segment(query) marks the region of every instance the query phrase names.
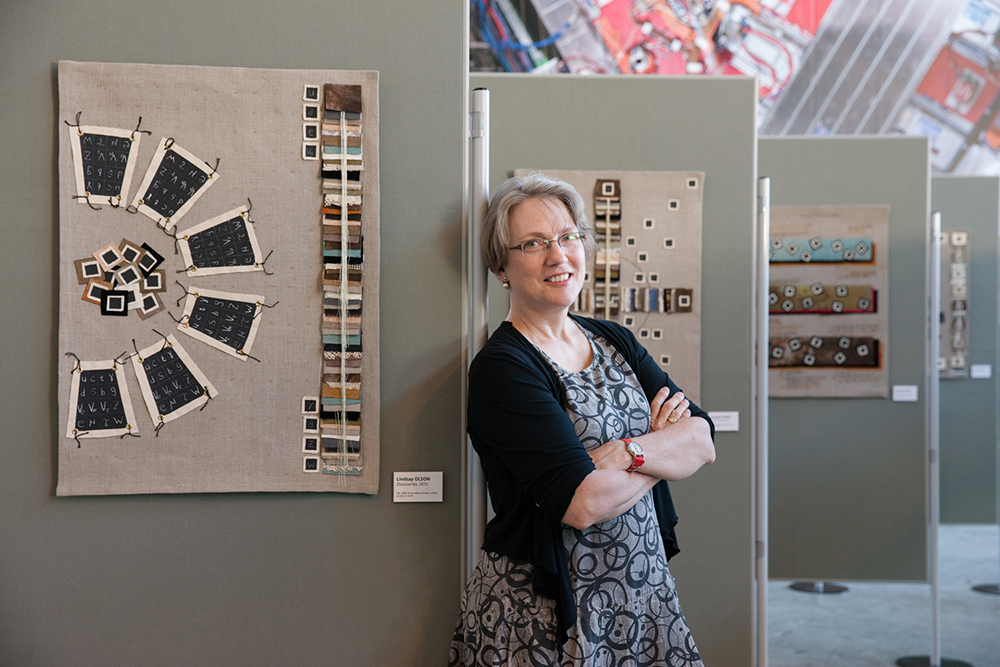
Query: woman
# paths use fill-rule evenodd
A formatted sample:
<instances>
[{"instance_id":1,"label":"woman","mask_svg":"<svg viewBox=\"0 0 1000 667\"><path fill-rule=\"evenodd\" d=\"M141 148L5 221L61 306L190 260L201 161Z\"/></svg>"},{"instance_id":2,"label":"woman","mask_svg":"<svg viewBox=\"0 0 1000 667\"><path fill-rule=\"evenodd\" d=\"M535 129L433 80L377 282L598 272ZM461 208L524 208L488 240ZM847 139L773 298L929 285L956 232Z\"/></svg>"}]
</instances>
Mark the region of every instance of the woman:
<instances>
[{"instance_id":1,"label":"woman","mask_svg":"<svg viewBox=\"0 0 1000 667\"><path fill-rule=\"evenodd\" d=\"M714 429L706 413L688 401L627 330L615 323L571 316L568 311L582 288L587 259L594 246L580 195L568 184L537 174L507 180L495 193L486 218L482 249L487 264L510 294L510 313L474 360L469 374L468 431L481 460L496 517L486 527L482 558L467 585L450 660L455 665L702 665L682 614L666 562L677 550L672 528L677 521L664 480L684 479L714 459Z\"/></svg>"}]
</instances>

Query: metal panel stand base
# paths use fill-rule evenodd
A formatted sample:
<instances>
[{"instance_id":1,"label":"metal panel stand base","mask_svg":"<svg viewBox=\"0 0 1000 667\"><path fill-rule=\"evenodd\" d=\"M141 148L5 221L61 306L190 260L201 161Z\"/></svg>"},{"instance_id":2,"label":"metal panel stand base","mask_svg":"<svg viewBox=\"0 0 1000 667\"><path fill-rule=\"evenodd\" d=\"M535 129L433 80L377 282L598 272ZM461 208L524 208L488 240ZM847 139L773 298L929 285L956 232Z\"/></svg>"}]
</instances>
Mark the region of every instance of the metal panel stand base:
<instances>
[{"instance_id":1,"label":"metal panel stand base","mask_svg":"<svg viewBox=\"0 0 1000 667\"><path fill-rule=\"evenodd\" d=\"M790 588L797 591L819 594L835 594L847 592L848 588L845 586L828 582L796 582L790 585Z\"/></svg>"},{"instance_id":2,"label":"metal panel stand base","mask_svg":"<svg viewBox=\"0 0 1000 667\"><path fill-rule=\"evenodd\" d=\"M1000 584L983 584L979 585L972 586L972 590L982 593L997 595L1000 595Z\"/></svg>"},{"instance_id":3,"label":"metal panel stand base","mask_svg":"<svg viewBox=\"0 0 1000 667\"><path fill-rule=\"evenodd\" d=\"M944 658L941 659L940 665L931 665L931 661L929 656L911 656L898 659L895 664L901 667L974 667L969 663L964 661Z\"/></svg>"}]
</instances>

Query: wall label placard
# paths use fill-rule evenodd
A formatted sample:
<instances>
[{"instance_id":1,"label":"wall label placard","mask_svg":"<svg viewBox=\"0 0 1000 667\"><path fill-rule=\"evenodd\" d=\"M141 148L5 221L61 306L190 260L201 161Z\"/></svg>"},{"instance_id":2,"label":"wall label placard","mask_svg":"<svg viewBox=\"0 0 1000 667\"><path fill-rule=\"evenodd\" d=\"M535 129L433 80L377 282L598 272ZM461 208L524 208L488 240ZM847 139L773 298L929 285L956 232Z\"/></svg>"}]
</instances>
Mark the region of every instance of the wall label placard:
<instances>
[{"instance_id":1,"label":"wall label placard","mask_svg":"<svg viewBox=\"0 0 1000 667\"><path fill-rule=\"evenodd\" d=\"M973 364L971 367L971 379L990 379L992 376L992 366L989 364Z\"/></svg>"},{"instance_id":2,"label":"wall label placard","mask_svg":"<svg viewBox=\"0 0 1000 667\"><path fill-rule=\"evenodd\" d=\"M709 411L708 413L714 424L716 432L739 432L739 411Z\"/></svg>"},{"instance_id":3,"label":"wall label placard","mask_svg":"<svg viewBox=\"0 0 1000 667\"><path fill-rule=\"evenodd\" d=\"M443 502L443 472L437 471L435 472L394 472L393 489L393 502Z\"/></svg>"}]
</instances>

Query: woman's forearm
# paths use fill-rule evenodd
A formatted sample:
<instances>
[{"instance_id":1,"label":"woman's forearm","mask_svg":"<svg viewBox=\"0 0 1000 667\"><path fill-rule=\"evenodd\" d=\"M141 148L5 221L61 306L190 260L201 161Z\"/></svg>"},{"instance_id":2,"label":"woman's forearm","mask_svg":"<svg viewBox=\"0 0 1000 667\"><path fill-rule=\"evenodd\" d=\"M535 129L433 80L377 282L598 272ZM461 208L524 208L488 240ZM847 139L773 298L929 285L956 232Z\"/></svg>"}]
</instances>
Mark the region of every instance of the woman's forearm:
<instances>
[{"instance_id":1,"label":"woman's forearm","mask_svg":"<svg viewBox=\"0 0 1000 667\"><path fill-rule=\"evenodd\" d=\"M644 448L644 463L637 472L661 480L675 481L685 479L693 474L703 466L715 461L715 450L708 422L698 417L686 417L661 429L632 439Z\"/></svg>"},{"instance_id":2,"label":"woman's forearm","mask_svg":"<svg viewBox=\"0 0 1000 667\"><path fill-rule=\"evenodd\" d=\"M632 473L623 470L597 469L590 473L577 488L570 504L562 520L567 525L580 529L615 518L633 507L659 480L651 476Z\"/></svg>"},{"instance_id":3,"label":"woman's forearm","mask_svg":"<svg viewBox=\"0 0 1000 667\"><path fill-rule=\"evenodd\" d=\"M659 479L675 481L687 478L704 465L714 462L715 452L708 423L704 419L688 416L648 434L631 439L644 448L644 463L636 472ZM633 459L626 449L623 440L614 440L588 452L599 470L625 471L631 466Z\"/></svg>"}]
</instances>

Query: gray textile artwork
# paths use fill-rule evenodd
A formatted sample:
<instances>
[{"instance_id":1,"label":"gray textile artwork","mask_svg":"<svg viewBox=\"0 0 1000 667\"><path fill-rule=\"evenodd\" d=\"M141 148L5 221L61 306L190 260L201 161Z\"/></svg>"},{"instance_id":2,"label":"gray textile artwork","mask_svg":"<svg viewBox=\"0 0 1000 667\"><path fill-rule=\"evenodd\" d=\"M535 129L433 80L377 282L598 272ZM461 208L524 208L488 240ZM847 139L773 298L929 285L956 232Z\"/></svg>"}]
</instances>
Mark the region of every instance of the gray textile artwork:
<instances>
[{"instance_id":1,"label":"gray textile artwork","mask_svg":"<svg viewBox=\"0 0 1000 667\"><path fill-rule=\"evenodd\" d=\"M360 408L365 428L365 466L362 476L304 474L303 398L315 396L322 376L322 284L320 161L303 159L303 89L331 82L358 87L364 97L364 170L358 175L366 197L361 223L365 239L363 288L366 302L378 304L379 224L378 73L369 71L283 70L68 62L58 63L59 120L90 126L135 128L140 117L143 132L133 179L120 207L74 199L76 183L67 128L59 127L59 415L61 423L68 417L72 360L62 355L71 351L82 359L122 360L175 334L187 294L202 289L223 293L260 295L267 306L259 315L251 359L238 360L196 338L176 337L219 395L155 431L130 362L124 372L136 412L139 437L82 440L60 437L57 495L289 491L377 493L379 474L379 308L364 308L365 354L354 374L362 375L368 401ZM264 257L273 252L263 271L186 276L182 256L172 249L173 241L151 218L128 209L161 141L171 139L217 172L217 180L187 209L181 222L165 230L175 234L241 206L250 207L253 229ZM84 290L75 261L122 237L163 255L160 299L166 307L143 320L135 313L109 318L80 297Z\"/></svg>"}]
</instances>

